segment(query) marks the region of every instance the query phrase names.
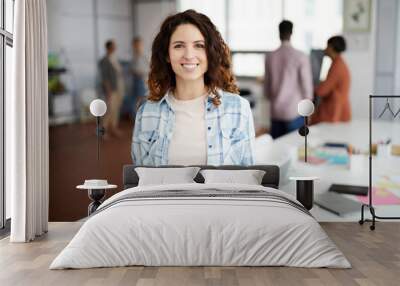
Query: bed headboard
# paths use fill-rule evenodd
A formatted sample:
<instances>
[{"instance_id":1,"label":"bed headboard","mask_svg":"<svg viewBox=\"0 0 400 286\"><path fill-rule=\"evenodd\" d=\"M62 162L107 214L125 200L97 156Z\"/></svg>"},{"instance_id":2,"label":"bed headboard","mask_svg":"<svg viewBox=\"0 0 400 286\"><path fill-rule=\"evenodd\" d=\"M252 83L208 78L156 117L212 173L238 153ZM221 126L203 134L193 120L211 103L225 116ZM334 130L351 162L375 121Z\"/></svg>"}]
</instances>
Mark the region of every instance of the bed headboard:
<instances>
[{"instance_id":1,"label":"bed headboard","mask_svg":"<svg viewBox=\"0 0 400 286\"><path fill-rule=\"evenodd\" d=\"M226 165L222 165L220 166L197 166L203 169L235 170L242 170L251 169L262 170L267 171L262 180L262 186L270 187L278 189L279 185L279 167L275 165L258 165L248 166ZM123 183L124 189L135 187L138 185L139 178L137 174L134 169L139 166L129 165L124 165L123 170ZM194 180L199 183L204 183L204 179L200 173L198 173ZM161 167L167 167L171 168L182 167L184 166L176 166L169 165L167 166L158 166ZM150 167L155 168L152 166L141 166L142 167Z\"/></svg>"}]
</instances>

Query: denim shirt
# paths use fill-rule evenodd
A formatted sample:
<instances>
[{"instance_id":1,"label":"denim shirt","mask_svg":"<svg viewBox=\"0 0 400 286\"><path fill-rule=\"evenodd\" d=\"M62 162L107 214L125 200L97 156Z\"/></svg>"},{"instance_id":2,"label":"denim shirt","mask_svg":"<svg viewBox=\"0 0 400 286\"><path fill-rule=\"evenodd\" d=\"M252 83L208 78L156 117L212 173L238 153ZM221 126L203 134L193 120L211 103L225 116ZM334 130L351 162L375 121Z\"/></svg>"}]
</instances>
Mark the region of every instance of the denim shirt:
<instances>
[{"instance_id":1,"label":"denim shirt","mask_svg":"<svg viewBox=\"0 0 400 286\"><path fill-rule=\"evenodd\" d=\"M253 118L249 102L238 95L223 91L219 91L221 102L220 106L215 106L212 102L210 95L205 102L205 114L207 146L207 165L254 165L254 144L255 134ZM168 96L164 96L160 101L156 102L150 101L146 101L139 109L136 116L133 133L131 155L134 164L150 166L168 165L168 151L173 132L175 119L175 114L169 101Z\"/></svg>"}]
</instances>

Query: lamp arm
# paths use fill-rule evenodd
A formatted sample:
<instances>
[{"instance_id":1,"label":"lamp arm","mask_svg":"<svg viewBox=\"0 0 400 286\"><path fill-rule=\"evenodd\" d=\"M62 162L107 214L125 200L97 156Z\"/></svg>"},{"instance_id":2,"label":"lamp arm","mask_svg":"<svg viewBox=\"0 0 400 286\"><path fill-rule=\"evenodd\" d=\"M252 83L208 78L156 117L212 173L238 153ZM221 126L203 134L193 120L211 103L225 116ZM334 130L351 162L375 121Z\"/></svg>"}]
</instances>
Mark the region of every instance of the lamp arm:
<instances>
[{"instance_id":1,"label":"lamp arm","mask_svg":"<svg viewBox=\"0 0 400 286\"><path fill-rule=\"evenodd\" d=\"M97 146L97 158L99 169L100 172L100 145L102 137L105 133L105 129L102 125L101 127L101 121L100 116L97 116L96 119L96 128Z\"/></svg>"},{"instance_id":2,"label":"lamp arm","mask_svg":"<svg viewBox=\"0 0 400 286\"><path fill-rule=\"evenodd\" d=\"M305 161L307 164L307 135L309 131L308 128L308 118L306 115L304 118L304 125L306 130L305 133L305 137L304 135L305 139Z\"/></svg>"},{"instance_id":3,"label":"lamp arm","mask_svg":"<svg viewBox=\"0 0 400 286\"><path fill-rule=\"evenodd\" d=\"M307 156L307 136L309 132L308 125L308 117L306 116L304 116L304 125L298 130L299 134L305 138L305 162L307 162L308 161Z\"/></svg>"},{"instance_id":4,"label":"lamp arm","mask_svg":"<svg viewBox=\"0 0 400 286\"><path fill-rule=\"evenodd\" d=\"M301 100L298 104L298 114L304 117L304 125L299 129L299 133L300 135L305 137L305 161L306 163L308 159L307 156L307 136L309 132L308 125L308 116L310 116L314 111L314 105L312 101L308 99L303 99L305 100Z\"/></svg>"},{"instance_id":5,"label":"lamp arm","mask_svg":"<svg viewBox=\"0 0 400 286\"><path fill-rule=\"evenodd\" d=\"M105 133L105 128L102 126L101 125L100 117L96 117L96 124L97 122L96 126L97 124L96 131L96 135L100 137L101 138Z\"/></svg>"},{"instance_id":6,"label":"lamp arm","mask_svg":"<svg viewBox=\"0 0 400 286\"><path fill-rule=\"evenodd\" d=\"M96 118L96 129L97 145L97 159L99 165L100 155L100 139L101 135L100 128L100 118L98 115Z\"/></svg>"}]
</instances>

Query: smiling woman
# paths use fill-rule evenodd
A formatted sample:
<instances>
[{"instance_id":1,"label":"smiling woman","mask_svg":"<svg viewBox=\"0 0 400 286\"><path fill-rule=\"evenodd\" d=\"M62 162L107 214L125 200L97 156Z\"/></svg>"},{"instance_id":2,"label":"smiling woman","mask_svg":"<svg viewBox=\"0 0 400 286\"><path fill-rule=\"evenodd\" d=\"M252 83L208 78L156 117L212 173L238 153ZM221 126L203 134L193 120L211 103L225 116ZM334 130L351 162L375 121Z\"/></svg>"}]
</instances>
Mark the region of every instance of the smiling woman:
<instances>
[{"instance_id":1,"label":"smiling woman","mask_svg":"<svg viewBox=\"0 0 400 286\"><path fill-rule=\"evenodd\" d=\"M224 165L228 164L241 165L250 165L254 163L253 147L254 141L254 127L252 115L248 101L239 96L234 77L232 73L230 51L215 26L208 17L193 10L187 11L170 16L164 21L153 43L150 70L148 83L150 94L148 100L139 109L136 117L132 143L132 158L135 165L160 165L175 164L186 165L195 164Z\"/></svg>"}]
</instances>

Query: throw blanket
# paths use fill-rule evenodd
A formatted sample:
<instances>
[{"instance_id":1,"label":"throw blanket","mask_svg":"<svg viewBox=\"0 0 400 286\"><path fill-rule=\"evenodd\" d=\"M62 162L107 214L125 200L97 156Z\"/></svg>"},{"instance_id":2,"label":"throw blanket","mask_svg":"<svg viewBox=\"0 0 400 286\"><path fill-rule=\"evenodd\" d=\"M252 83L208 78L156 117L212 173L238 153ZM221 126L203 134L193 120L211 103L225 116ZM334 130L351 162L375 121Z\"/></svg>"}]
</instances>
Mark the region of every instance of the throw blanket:
<instances>
[{"instance_id":1,"label":"throw blanket","mask_svg":"<svg viewBox=\"0 0 400 286\"><path fill-rule=\"evenodd\" d=\"M266 201L284 204L291 206L311 216L308 210L300 203L281 194L264 190L245 189L243 190L229 191L222 189L211 189L195 190L197 191L189 190L171 190L157 191L135 192L127 193L112 201L103 204L95 213L91 214L94 215L122 202L132 201L142 201L156 199L164 199L171 200L169 199L182 200L195 199L199 200L201 199L205 200L214 199L234 199L241 200L245 199L248 200L255 199L258 201Z\"/></svg>"}]
</instances>

